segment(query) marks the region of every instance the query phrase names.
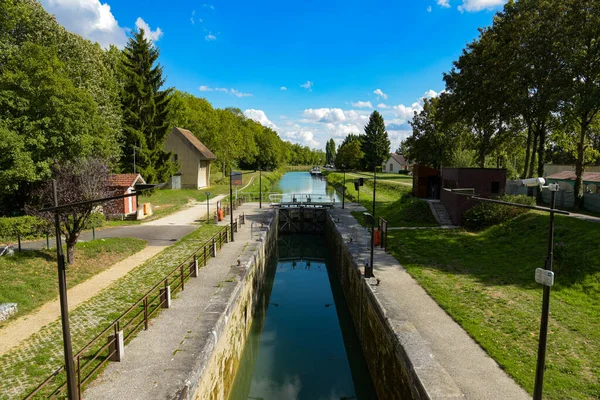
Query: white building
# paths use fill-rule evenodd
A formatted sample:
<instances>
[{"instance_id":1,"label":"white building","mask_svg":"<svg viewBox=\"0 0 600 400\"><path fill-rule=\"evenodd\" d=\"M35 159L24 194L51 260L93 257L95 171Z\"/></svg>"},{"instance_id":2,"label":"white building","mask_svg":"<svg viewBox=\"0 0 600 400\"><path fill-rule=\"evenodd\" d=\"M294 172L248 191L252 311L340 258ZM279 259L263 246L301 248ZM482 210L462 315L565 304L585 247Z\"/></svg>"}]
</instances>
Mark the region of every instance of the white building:
<instances>
[{"instance_id":1,"label":"white building","mask_svg":"<svg viewBox=\"0 0 600 400\"><path fill-rule=\"evenodd\" d=\"M402 170L407 171L405 170L410 170L410 162L401 155L394 153L392 153L389 158L382 166L382 172L393 173L398 173Z\"/></svg>"},{"instance_id":2,"label":"white building","mask_svg":"<svg viewBox=\"0 0 600 400\"><path fill-rule=\"evenodd\" d=\"M175 188L179 187L183 188L200 189L209 186L210 182L210 164L216 157L193 133L185 129L175 127L166 139L164 147L166 151L174 152L174 158L180 165L180 171L171 180L171 187ZM179 182L175 184L175 177Z\"/></svg>"}]
</instances>

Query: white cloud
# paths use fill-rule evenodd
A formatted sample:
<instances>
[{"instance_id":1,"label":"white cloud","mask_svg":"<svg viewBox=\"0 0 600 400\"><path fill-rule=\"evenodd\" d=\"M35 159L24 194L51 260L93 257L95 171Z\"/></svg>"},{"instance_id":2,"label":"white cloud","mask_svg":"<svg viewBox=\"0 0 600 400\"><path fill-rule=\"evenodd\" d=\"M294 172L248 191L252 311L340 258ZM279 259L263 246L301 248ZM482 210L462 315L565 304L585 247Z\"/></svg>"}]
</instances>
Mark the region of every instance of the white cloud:
<instances>
[{"instance_id":1,"label":"white cloud","mask_svg":"<svg viewBox=\"0 0 600 400\"><path fill-rule=\"evenodd\" d=\"M159 40L163 35L163 31L158 27L157 26L156 30L152 31L149 25L140 17L139 16L135 23L136 27L140 30L143 29L144 31L144 36L145 38L153 43Z\"/></svg>"},{"instance_id":2,"label":"white cloud","mask_svg":"<svg viewBox=\"0 0 600 400\"><path fill-rule=\"evenodd\" d=\"M190 19L192 24L195 24L195 19L194 21L195 14L195 10L193 10L192 13L192 15Z\"/></svg>"},{"instance_id":3,"label":"white cloud","mask_svg":"<svg viewBox=\"0 0 600 400\"><path fill-rule=\"evenodd\" d=\"M300 85L300 87L302 87L308 90L308 91L312 91L312 87L314 86L314 82L308 81L307 79L307 82L303 84Z\"/></svg>"},{"instance_id":4,"label":"white cloud","mask_svg":"<svg viewBox=\"0 0 600 400\"><path fill-rule=\"evenodd\" d=\"M213 91L227 93L233 95L237 97L248 97L253 96L252 94L248 93L244 93L237 90L233 88L229 89L220 87L214 88L209 87L204 85L203 85L199 87L200 92Z\"/></svg>"},{"instance_id":5,"label":"white cloud","mask_svg":"<svg viewBox=\"0 0 600 400\"><path fill-rule=\"evenodd\" d=\"M209 8L213 10L214 10L215 7L213 5L207 4L203 4L203 7Z\"/></svg>"},{"instance_id":6,"label":"white cloud","mask_svg":"<svg viewBox=\"0 0 600 400\"><path fill-rule=\"evenodd\" d=\"M432 7L430 6L427 7L427 12L432 12Z\"/></svg>"},{"instance_id":7,"label":"white cloud","mask_svg":"<svg viewBox=\"0 0 600 400\"><path fill-rule=\"evenodd\" d=\"M280 89L282 91L287 91L288 90L287 87L283 86L281 86Z\"/></svg>"},{"instance_id":8,"label":"white cloud","mask_svg":"<svg viewBox=\"0 0 600 400\"><path fill-rule=\"evenodd\" d=\"M392 107L397 117L404 121L412 119L414 115L414 112L420 112L423 108L421 104L416 102L410 106L406 106L403 104L397 105Z\"/></svg>"},{"instance_id":9,"label":"white cloud","mask_svg":"<svg viewBox=\"0 0 600 400\"><path fill-rule=\"evenodd\" d=\"M262 125L266 127L268 127L272 129L277 129L276 125L271 121L270 121L266 115L263 110L252 109L244 110L244 114L246 117L258 122Z\"/></svg>"},{"instance_id":10,"label":"white cloud","mask_svg":"<svg viewBox=\"0 0 600 400\"><path fill-rule=\"evenodd\" d=\"M508 0L463 0L463 3L457 7L460 12L468 11L466 12L475 12L480 11L485 9L490 10L501 6L505 4ZM438 1L444 1L440 0Z\"/></svg>"},{"instance_id":11,"label":"white cloud","mask_svg":"<svg viewBox=\"0 0 600 400\"><path fill-rule=\"evenodd\" d=\"M435 91L431 89L426 92L425 93L423 97L424 98L430 99L431 98L437 97L440 94Z\"/></svg>"},{"instance_id":12,"label":"white cloud","mask_svg":"<svg viewBox=\"0 0 600 400\"><path fill-rule=\"evenodd\" d=\"M437 4L445 8L449 8L450 6L449 1L451 0L437 0Z\"/></svg>"},{"instance_id":13,"label":"white cloud","mask_svg":"<svg viewBox=\"0 0 600 400\"><path fill-rule=\"evenodd\" d=\"M215 40L217 39L215 35L210 32L209 33L209 34L205 36L205 40L210 41Z\"/></svg>"},{"instance_id":14,"label":"white cloud","mask_svg":"<svg viewBox=\"0 0 600 400\"><path fill-rule=\"evenodd\" d=\"M388 97L389 96L382 91L382 90L378 88L373 92L378 98L382 98L386 100Z\"/></svg>"},{"instance_id":15,"label":"white cloud","mask_svg":"<svg viewBox=\"0 0 600 400\"><path fill-rule=\"evenodd\" d=\"M230 94L231 94L237 97L248 97L253 96L252 94L248 93L243 93L237 90L232 88L231 90L230 88Z\"/></svg>"},{"instance_id":16,"label":"white cloud","mask_svg":"<svg viewBox=\"0 0 600 400\"><path fill-rule=\"evenodd\" d=\"M98 0L41 0L42 6L50 13L55 15L58 22L68 30L78 34L94 42L98 42L103 48L108 48L111 44L123 49L127 42L126 28L120 26L112 13L109 5Z\"/></svg>"},{"instance_id":17,"label":"white cloud","mask_svg":"<svg viewBox=\"0 0 600 400\"><path fill-rule=\"evenodd\" d=\"M377 108L385 109L390 108L389 106L383 103L381 103L377 105Z\"/></svg>"},{"instance_id":18,"label":"white cloud","mask_svg":"<svg viewBox=\"0 0 600 400\"><path fill-rule=\"evenodd\" d=\"M351 103L353 107L362 108L373 108L373 107L370 101L356 101L358 102L353 102Z\"/></svg>"}]
</instances>

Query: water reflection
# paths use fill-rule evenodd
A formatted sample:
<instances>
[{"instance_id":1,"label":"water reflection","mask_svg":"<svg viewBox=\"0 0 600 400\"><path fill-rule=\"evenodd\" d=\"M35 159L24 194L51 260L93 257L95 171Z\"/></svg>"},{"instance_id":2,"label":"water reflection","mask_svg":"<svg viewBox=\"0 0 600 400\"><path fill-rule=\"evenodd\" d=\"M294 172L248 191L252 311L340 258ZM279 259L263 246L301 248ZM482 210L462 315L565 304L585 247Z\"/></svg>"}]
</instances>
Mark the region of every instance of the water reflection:
<instances>
[{"instance_id":1,"label":"water reflection","mask_svg":"<svg viewBox=\"0 0 600 400\"><path fill-rule=\"evenodd\" d=\"M261 306L251 328L251 332L233 386L230 398L234 400L249 399L341 399L345 398L376 399L363 358L344 303L340 301L339 285L333 285L337 294L333 295L328 273L329 265L323 236L291 235L282 237L278 244L278 255L270 266L273 272L268 274L267 288L269 293L262 293ZM346 331L342 333L341 324ZM338 320L339 315L344 321Z\"/></svg>"},{"instance_id":2,"label":"water reflection","mask_svg":"<svg viewBox=\"0 0 600 400\"><path fill-rule=\"evenodd\" d=\"M280 190L284 195L282 201L287 202L292 201L292 194L312 194L311 198L313 202L340 202L341 199L332 187L327 185L327 182L324 178L311 176L309 172L288 172L283 176L278 185Z\"/></svg>"}]
</instances>

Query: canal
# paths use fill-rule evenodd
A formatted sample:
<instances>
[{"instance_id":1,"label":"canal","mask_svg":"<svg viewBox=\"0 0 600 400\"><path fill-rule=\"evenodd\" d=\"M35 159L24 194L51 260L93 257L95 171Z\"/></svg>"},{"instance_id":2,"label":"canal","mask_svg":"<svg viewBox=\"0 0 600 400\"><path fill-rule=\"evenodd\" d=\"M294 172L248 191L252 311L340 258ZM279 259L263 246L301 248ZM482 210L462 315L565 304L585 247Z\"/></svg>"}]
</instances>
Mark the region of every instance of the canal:
<instances>
[{"instance_id":1,"label":"canal","mask_svg":"<svg viewBox=\"0 0 600 400\"><path fill-rule=\"evenodd\" d=\"M324 178L311 176L309 172L287 172L281 179L278 184L279 189L283 195L282 201L289 202L294 195L303 195L310 194L313 202L341 202L341 198L332 187L327 185L327 182Z\"/></svg>"},{"instance_id":2,"label":"canal","mask_svg":"<svg viewBox=\"0 0 600 400\"><path fill-rule=\"evenodd\" d=\"M277 251L271 259L268 268L265 289L260 295L254 320L230 394L229 400L262 399L266 400L277 399L373 399L377 398L343 294L335 272L336 265L328 253L325 236L297 234L293 235L280 235L277 245ZM324 180L312 177L307 173L292 172L284 175L279 185L285 194L298 193L309 193L314 196L322 195L338 201L336 194L328 189Z\"/></svg>"}]
</instances>

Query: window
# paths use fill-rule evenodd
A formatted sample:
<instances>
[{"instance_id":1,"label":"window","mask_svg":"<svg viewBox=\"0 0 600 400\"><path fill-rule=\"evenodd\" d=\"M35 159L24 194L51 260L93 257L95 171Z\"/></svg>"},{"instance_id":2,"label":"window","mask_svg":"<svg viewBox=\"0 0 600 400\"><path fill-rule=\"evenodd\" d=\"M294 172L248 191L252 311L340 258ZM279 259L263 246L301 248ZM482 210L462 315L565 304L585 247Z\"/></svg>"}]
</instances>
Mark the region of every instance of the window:
<instances>
[{"instance_id":1,"label":"window","mask_svg":"<svg viewBox=\"0 0 600 400\"><path fill-rule=\"evenodd\" d=\"M173 156L173 159L176 163L178 160L178 154L175 153Z\"/></svg>"},{"instance_id":2,"label":"window","mask_svg":"<svg viewBox=\"0 0 600 400\"><path fill-rule=\"evenodd\" d=\"M390 162L389 169L390 172L393 171L393 164L391 163Z\"/></svg>"},{"instance_id":3,"label":"window","mask_svg":"<svg viewBox=\"0 0 600 400\"><path fill-rule=\"evenodd\" d=\"M500 192L500 182L496 181L492 182L491 183L491 193L494 194L499 194Z\"/></svg>"}]
</instances>

